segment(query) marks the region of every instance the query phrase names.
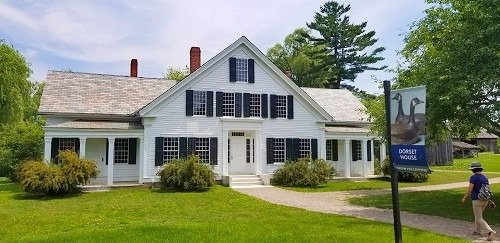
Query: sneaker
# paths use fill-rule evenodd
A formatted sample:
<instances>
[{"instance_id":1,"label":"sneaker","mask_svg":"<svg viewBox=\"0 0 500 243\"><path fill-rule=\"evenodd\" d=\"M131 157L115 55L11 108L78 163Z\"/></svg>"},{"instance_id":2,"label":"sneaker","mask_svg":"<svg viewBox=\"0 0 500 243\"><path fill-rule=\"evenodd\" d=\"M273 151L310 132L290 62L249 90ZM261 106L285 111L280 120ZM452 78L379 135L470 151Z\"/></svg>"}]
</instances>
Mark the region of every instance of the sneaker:
<instances>
[{"instance_id":1,"label":"sneaker","mask_svg":"<svg viewBox=\"0 0 500 243\"><path fill-rule=\"evenodd\" d=\"M496 234L496 232L494 231L492 231L488 233L487 241L488 240L489 241L493 240Z\"/></svg>"}]
</instances>

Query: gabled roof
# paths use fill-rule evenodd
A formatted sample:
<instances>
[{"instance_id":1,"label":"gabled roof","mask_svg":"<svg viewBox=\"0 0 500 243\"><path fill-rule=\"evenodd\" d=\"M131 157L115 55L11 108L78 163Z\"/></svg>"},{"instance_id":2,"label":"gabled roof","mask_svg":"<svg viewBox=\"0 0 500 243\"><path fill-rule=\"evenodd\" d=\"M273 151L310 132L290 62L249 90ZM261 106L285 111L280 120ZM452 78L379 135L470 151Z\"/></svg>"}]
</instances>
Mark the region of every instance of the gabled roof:
<instances>
[{"instance_id":1,"label":"gabled roof","mask_svg":"<svg viewBox=\"0 0 500 243\"><path fill-rule=\"evenodd\" d=\"M135 129L144 129L140 121L100 121L78 120L74 121L70 121L59 123L46 125L45 128L71 128L94 129L120 129L124 130Z\"/></svg>"},{"instance_id":2,"label":"gabled roof","mask_svg":"<svg viewBox=\"0 0 500 243\"><path fill-rule=\"evenodd\" d=\"M494 134L488 133L486 129L482 128L481 128L479 133L476 138L479 139L496 139L500 138L498 136Z\"/></svg>"},{"instance_id":3,"label":"gabled roof","mask_svg":"<svg viewBox=\"0 0 500 243\"><path fill-rule=\"evenodd\" d=\"M215 56L205 63L198 69L183 80L179 84L163 93L157 98L139 111L140 116L149 116L157 110L161 105L169 102L181 92L185 91L193 82L199 81L198 77L216 68L218 63L225 61L232 52L239 47L243 46L249 49L251 53L247 53L254 56L255 62L262 64L260 68L263 68L278 82L293 95L296 99L316 116L320 120L327 121L331 121L332 117L308 95L292 81L275 65L271 62L267 56L263 53L252 43L244 36L242 36L237 40Z\"/></svg>"},{"instance_id":4,"label":"gabled roof","mask_svg":"<svg viewBox=\"0 0 500 243\"><path fill-rule=\"evenodd\" d=\"M87 73L54 71L49 71L47 77L39 109L40 114L104 115L121 116L132 116L141 108L169 89L176 84L176 81L168 80L160 78L149 78Z\"/></svg>"},{"instance_id":5,"label":"gabled roof","mask_svg":"<svg viewBox=\"0 0 500 243\"><path fill-rule=\"evenodd\" d=\"M303 90L316 102L333 118L333 122L338 122L342 123L347 122L364 123L369 122L369 116L364 112L365 108L364 106L360 101L353 93L348 90L342 89L332 89L314 88L310 88L302 87Z\"/></svg>"}]
</instances>

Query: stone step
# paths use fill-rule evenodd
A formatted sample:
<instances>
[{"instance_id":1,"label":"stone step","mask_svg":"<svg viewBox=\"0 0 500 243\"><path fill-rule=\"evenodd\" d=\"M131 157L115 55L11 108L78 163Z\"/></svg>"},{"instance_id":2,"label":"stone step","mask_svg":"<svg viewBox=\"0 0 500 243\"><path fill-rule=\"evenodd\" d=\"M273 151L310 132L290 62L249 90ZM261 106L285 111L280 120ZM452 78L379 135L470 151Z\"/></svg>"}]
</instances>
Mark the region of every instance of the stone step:
<instances>
[{"instance_id":1,"label":"stone step","mask_svg":"<svg viewBox=\"0 0 500 243\"><path fill-rule=\"evenodd\" d=\"M232 178L232 182L250 182L248 183L253 182L260 182L261 180L261 179L257 177L255 178Z\"/></svg>"}]
</instances>

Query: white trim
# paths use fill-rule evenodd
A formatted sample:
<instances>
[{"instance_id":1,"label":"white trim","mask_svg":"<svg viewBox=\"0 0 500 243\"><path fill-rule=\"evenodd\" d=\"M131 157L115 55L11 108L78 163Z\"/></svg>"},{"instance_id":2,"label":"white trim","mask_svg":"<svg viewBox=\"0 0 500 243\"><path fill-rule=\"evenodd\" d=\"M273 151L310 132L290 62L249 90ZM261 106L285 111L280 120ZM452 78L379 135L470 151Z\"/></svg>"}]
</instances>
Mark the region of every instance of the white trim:
<instances>
[{"instance_id":1,"label":"white trim","mask_svg":"<svg viewBox=\"0 0 500 243\"><path fill-rule=\"evenodd\" d=\"M114 156L114 147L115 139L114 137L110 137L109 139L108 137L108 159L107 178L107 185L112 187L114 178L113 177Z\"/></svg>"},{"instance_id":2,"label":"white trim","mask_svg":"<svg viewBox=\"0 0 500 243\"><path fill-rule=\"evenodd\" d=\"M87 138L85 137L79 137L80 149L79 154L80 158L85 158L86 156L86 142Z\"/></svg>"},{"instance_id":3,"label":"white trim","mask_svg":"<svg viewBox=\"0 0 500 243\"><path fill-rule=\"evenodd\" d=\"M352 141L349 139L344 139L344 168L345 172L344 176L347 178L350 178L351 176L351 162L352 160L351 155L351 151Z\"/></svg>"},{"instance_id":4,"label":"white trim","mask_svg":"<svg viewBox=\"0 0 500 243\"><path fill-rule=\"evenodd\" d=\"M44 141L44 159L47 164L49 164L51 159L51 151L52 141L52 137L48 136L45 136Z\"/></svg>"}]
</instances>

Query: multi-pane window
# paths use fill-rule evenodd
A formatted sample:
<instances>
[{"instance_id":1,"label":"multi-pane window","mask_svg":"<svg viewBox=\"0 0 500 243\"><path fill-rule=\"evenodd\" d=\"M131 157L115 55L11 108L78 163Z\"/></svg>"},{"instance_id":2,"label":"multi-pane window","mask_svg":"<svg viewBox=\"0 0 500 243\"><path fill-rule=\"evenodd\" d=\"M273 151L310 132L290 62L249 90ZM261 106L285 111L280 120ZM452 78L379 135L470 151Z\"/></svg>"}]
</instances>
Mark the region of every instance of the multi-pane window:
<instances>
[{"instance_id":1,"label":"multi-pane window","mask_svg":"<svg viewBox=\"0 0 500 243\"><path fill-rule=\"evenodd\" d=\"M327 141L326 139L326 160L333 161L338 161L338 144L337 140L328 139Z\"/></svg>"},{"instance_id":2,"label":"multi-pane window","mask_svg":"<svg viewBox=\"0 0 500 243\"><path fill-rule=\"evenodd\" d=\"M253 117L260 117L261 115L261 95L259 94L250 94L250 116Z\"/></svg>"},{"instance_id":3,"label":"multi-pane window","mask_svg":"<svg viewBox=\"0 0 500 243\"><path fill-rule=\"evenodd\" d=\"M287 116L287 96L283 95L276 95L276 113L278 118L286 118Z\"/></svg>"},{"instance_id":4,"label":"multi-pane window","mask_svg":"<svg viewBox=\"0 0 500 243\"><path fill-rule=\"evenodd\" d=\"M115 138L114 149L114 163L121 164L127 164L129 160L129 139L127 138L117 138L116 140Z\"/></svg>"},{"instance_id":5,"label":"multi-pane window","mask_svg":"<svg viewBox=\"0 0 500 243\"><path fill-rule=\"evenodd\" d=\"M235 116L235 94L233 93L224 93L223 96L223 116Z\"/></svg>"},{"instance_id":6,"label":"multi-pane window","mask_svg":"<svg viewBox=\"0 0 500 243\"><path fill-rule=\"evenodd\" d=\"M236 62L236 81L241 82L248 82L248 59L238 59L237 57Z\"/></svg>"},{"instance_id":7,"label":"multi-pane window","mask_svg":"<svg viewBox=\"0 0 500 243\"><path fill-rule=\"evenodd\" d=\"M199 157L200 161L203 163L209 163L210 155L210 139L208 138L196 138L195 141L195 149L196 153Z\"/></svg>"},{"instance_id":8,"label":"multi-pane window","mask_svg":"<svg viewBox=\"0 0 500 243\"><path fill-rule=\"evenodd\" d=\"M300 139L299 142L299 158L308 158L311 154L311 139Z\"/></svg>"},{"instance_id":9,"label":"multi-pane window","mask_svg":"<svg viewBox=\"0 0 500 243\"><path fill-rule=\"evenodd\" d=\"M206 91L193 91L193 115L206 115L207 95Z\"/></svg>"},{"instance_id":10,"label":"multi-pane window","mask_svg":"<svg viewBox=\"0 0 500 243\"><path fill-rule=\"evenodd\" d=\"M274 147L273 154L273 162L276 163L284 163L286 160L286 146L285 139L283 138L277 138L273 139L273 149Z\"/></svg>"},{"instance_id":11,"label":"multi-pane window","mask_svg":"<svg viewBox=\"0 0 500 243\"><path fill-rule=\"evenodd\" d=\"M246 139L246 162L249 163L251 162L251 141L250 139Z\"/></svg>"},{"instance_id":12,"label":"multi-pane window","mask_svg":"<svg viewBox=\"0 0 500 243\"><path fill-rule=\"evenodd\" d=\"M166 137L165 139L164 137L163 148L163 161L168 163L175 159L179 158L179 138L177 137Z\"/></svg>"},{"instance_id":13,"label":"multi-pane window","mask_svg":"<svg viewBox=\"0 0 500 243\"><path fill-rule=\"evenodd\" d=\"M355 157L351 159L354 161L362 160L362 154L361 141L357 140L353 140L352 144L354 152Z\"/></svg>"},{"instance_id":14,"label":"multi-pane window","mask_svg":"<svg viewBox=\"0 0 500 243\"><path fill-rule=\"evenodd\" d=\"M59 141L59 151L68 150L75 151L76 143L75 139L73 138L60 138Z\"/></svg>"}]
</instances>

